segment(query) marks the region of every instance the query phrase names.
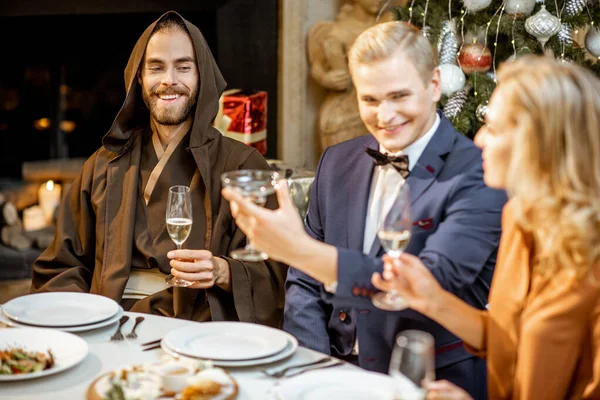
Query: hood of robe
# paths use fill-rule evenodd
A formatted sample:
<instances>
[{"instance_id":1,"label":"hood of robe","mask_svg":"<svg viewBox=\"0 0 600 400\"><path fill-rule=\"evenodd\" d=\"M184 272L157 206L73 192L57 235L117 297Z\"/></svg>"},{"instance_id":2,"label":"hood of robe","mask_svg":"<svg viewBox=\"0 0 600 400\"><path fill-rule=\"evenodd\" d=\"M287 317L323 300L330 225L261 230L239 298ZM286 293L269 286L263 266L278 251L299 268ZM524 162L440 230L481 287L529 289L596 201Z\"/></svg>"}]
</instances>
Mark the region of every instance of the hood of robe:
<instances>
[{"instance_id":1,"label":"hood of robe","mask_svg":"<svg viewBox=\"0 0 600 400\"><path fill-rule=\"evenodd\" d=\"M125 70L126 98L109 131L103 138L102 143L105 148L116 153L125 152L141 127L146 126L150 121L150 112L143 100L141 89L137 79L137 73L139 69L149 40L158 22L169 15L174 15L183 21L191 37L194 46L199 79L198 97L195 108L190 140L190 147L198 147L222 134L211 123L218 112L220 97L226 87L226 83L202 34L198 28L174 11L168 11L146 28L134 47Z\"/></svg>"}]
</instances>

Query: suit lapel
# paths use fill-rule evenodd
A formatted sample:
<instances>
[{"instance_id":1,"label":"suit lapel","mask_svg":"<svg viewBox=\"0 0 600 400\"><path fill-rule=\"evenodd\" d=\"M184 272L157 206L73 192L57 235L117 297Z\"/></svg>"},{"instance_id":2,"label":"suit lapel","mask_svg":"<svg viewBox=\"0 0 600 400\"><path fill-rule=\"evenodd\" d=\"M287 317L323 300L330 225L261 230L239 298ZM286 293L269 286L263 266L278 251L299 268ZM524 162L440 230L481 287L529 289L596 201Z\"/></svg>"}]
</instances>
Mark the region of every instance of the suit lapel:
<instances>
[{"instance_id":1,"label":"suit lapel","mask_svg":"<svg viewBox=\"0 0 600 400\"><path fill-rule=\"evenodd\" d=\"M443 157L450 152L454 143L455 138L453 132L453 127L443 114L441 114L438 128L421 155L405 181L409 186L411 204L413 207L416 201L434 181L441 171L445 162ZM383 250L379 240L376 236L369 253L369 257L381 257L383 254Z\"/></svg>"},{"instance_id":2,"label":"suit lapel","mask_svg":"<svg viewBox=\"0 0 600 400\"><path fill-rule=\"evenodd\" d=\"M436 132L427 145L414 167L411 171L406 181L409 186L411 203L413 206L416 201L434 181L441 171L445 162L444 156L448 154L451 150L455 139L451 123L442 114L440 124Z\"/></svg>"},{"instance_id":3,"label":"suit lapel","mask_svg":"<svg viewBox=\"0 0 600 400\"><path fill-rule=\"evenodd\" d=\"M354 172L350 174L351 181L347 182L348 214L347 220L348 222L348 248L362 252L364 239L365 223L374 166L372 158L364 152L364 148L359 148L358 151L356 163L354 163ZM365 147L374 149L378 149L378 142L370 135Z\"/></svg>"}]
</instances>

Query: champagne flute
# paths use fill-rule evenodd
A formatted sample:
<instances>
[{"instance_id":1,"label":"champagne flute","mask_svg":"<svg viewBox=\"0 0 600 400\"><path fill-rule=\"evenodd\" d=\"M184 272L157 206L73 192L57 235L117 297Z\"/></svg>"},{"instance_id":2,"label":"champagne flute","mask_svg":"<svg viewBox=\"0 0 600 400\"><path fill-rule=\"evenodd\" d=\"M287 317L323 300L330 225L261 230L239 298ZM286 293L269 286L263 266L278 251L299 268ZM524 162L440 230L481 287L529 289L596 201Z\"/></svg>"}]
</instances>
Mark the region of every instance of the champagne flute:
<instances>
[{"instance_id":1,"label":"champagne flute","mask_svg":"<svg viewBox=\"0 0 600 400\"><path fill-rule=\"evenodd\" d=\"M166 211L166 222L169 235L176 245L177 249L181 249L183 244L187 239L191 231L193 219L192 214L191 192L189 187L181 185L177 185L169 188L168 201ZM188 287L196 282L181 279L169 274L165 279L167 283L173 286L184 287Z\"/></svg>"},{"instance_id":2,"label":"champagne flute","mask_svg":"<svg viewBox=\"0 0 600 400\"><path fill-rule=\"evenodd\" d=\"M392 353L389 369L389 373L394 382L396 394L396 398L407 400L421 400L425 398L427 385L435 380L435 356L434 339L432 335L426 332L415 330L408 330L402 332L397 336Z\"/></svg>"},{"instance_id":3,"label":"champagne flute","mask_svg":"<svg viewBox=\"0 0 600 400\"><path fill-rule=\"evenodd\" d=\"M409 185L405 182L402 186L391 188L385 191L383 197L383 203L380 215L384 216L380 221L377 234L383 248L391 258L398 258L402 253L410 241L412 224L410 206ZM393 290L389 292L378 292L372 297L372 301L375 306L381 309L391 311L397 311L405 309L408 305L406 301ZM393 195L389 192L392 190L397 192Z\"/></svg>"},{"instance_id":4,"label":"champagne flute","mask_svg":"<svg viewBox=\"0 0 600 400\"><path fill-rule=\"evenodd\" d=\"M267 196L275 193L277 183L279 179L279 173L271 170L238 170L222 173L221 180L224 187L228 187L239 192L245 197L261 207L265 205L267 200ZM241 249L237 249L231 252L231 257L238 260L253 262L268 260L268 255L254 248L249 239L247 239L247 243L245 247Z\"/></svg>"}]
</instances>

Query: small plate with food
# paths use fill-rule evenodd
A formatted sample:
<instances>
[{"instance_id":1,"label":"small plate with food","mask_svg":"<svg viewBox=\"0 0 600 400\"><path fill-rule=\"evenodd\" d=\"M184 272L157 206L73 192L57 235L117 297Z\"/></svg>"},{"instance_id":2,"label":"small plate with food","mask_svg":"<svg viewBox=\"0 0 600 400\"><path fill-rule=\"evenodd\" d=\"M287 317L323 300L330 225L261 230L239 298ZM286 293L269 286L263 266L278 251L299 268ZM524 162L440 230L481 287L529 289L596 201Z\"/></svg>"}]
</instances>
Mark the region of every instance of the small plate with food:
<instances>
[{"instance_id":1,"label":"small plate with food","mask_svg":"<svg viewBox=\"0 0 600 400\"><path fill-rule=\"evenodd\" d=\"M0 382L26 380L51 375L68 369L80 363L88 354L88 345L82 338L70 333L44 328L28 328L12 329L0 329Z\"/></svg>"},{"instance_id":2,"label":"small plate with food","mask_svg":"<svg viewBox=\"0 0 600 400\"><path fill-rule=\"evenodd\" d=\"M88 389L87 400L121 399L128 400L138 399L185 400L233 400L237 398L239 390L237 381L224 369L215 366L209 361L176 360L171 358L166 358L161 361L142 364L124 366L102 375L93 382Z\"/></svg>"}]
</instances>

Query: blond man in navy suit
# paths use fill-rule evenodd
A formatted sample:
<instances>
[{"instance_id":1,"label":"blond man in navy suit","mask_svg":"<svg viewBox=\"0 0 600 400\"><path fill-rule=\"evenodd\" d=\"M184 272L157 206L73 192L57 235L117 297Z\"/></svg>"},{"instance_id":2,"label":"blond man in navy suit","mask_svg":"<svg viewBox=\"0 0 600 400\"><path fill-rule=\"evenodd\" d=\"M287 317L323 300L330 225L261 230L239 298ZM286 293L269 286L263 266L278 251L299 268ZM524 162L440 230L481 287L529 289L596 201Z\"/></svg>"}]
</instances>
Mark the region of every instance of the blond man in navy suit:
<instances>
[{"instance_id":1,"label":"blond man in navy suit","mask_svg":"<svg viewBox=\"0 0 600 400\"><path fill-rule=\"evenodd\" d=\"M311 193L308 214L303 227L294 212L286 192L279 190L280 206L278 211L260 210L231 193L223 193L233 201L232 208L238 224L257 246L274 258L295 267L288 272L284 329L296 336L302 345L348 360L358 348L358 363L362 368L387 373L396 334L407 329L418 329L431 333L435 340L436 379L446 379L464 388L476 399L486 399L486 363L464 350L461 340L433 321L411 310L392 312L375 309L370 299L376 290L370 283L372 273L381 271L383 250L376 236L377 222L385 190L409 184L413 224L411 240L405 251L420 257L443 287L477 308L485 307L493 273L501 230L501 212L506 200L505 192L488 188L483 180L481 151L470 140L456 131L437 106L440 96L440 73L430 44L421 32L404 23L390 22L372 27L359 36L349 54L350 69L357 92L361 117L370 134L329 147L322 155Z\"/></svg>"}]
</instances>

